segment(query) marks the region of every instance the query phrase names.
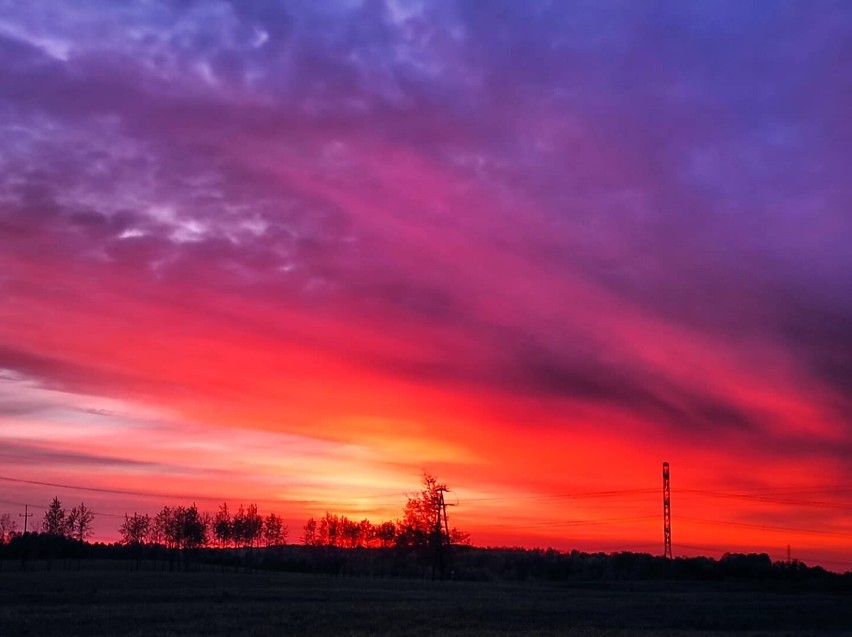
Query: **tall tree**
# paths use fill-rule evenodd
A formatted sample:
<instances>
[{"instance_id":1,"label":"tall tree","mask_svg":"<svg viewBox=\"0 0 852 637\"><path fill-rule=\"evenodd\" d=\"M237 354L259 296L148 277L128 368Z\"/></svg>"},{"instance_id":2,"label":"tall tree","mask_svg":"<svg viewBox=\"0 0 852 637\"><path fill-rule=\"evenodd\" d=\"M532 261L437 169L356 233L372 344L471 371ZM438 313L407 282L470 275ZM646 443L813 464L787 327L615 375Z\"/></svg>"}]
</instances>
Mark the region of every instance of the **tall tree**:
<instances>
[{"instance_id":1,"label":"tall tree","mask_svg":"<svg viewBox=\"0 0 852 637\"><path fill-rule=\"evenodd\" d=\"M345 516L340 516L340 528L339 532L340 538L340 545L349 548L355 548L361 545L361 528L359 524Z\"/></svg>"},{"instance_id":2,"label":"tall tree","mask_svg":"<svg viewBox=\"0 0 852 637\"><path fill-rule=\"evenodd\" d=\"M144 544L148 539L150 531L152 527L152 520L150 516L146 514L142 515L135 513L131 516L125 515L125 520L119 530L122 538L121 543L128 546Z\"/></svg>"},{"instance_id":3,"label":"tall tree","mask_svg":"<svg viewBox=\"0 0 852 637\"><path fill-rule=\"evenodd\" d=\"M424 473L422 490L414 496L409 497L405 507L397 541L399 545L410 547L423 555L430 555L432 562L431 573L432 579L445 577L450 556L449 548L451 544L467 543L468 536L454 528L449 530L444 499L444 493L449 490L446 485L438 483L436 478L428 473Z\"/></svg>"},{"instance_id":4,"label":"tall tree","mask_svg":"<svg viewBox=\"0 0 852 637\"><path fill-rule=\"evenodd\" d=\"M364 519L357 525L359 526L358 541L358 546L368 547L373 545L373 535L374 526L368 519Z\"/></svg>"},{"instance_id":5,"label":"tall tree","mask_svg":"<svg viewBox=\"0 0 852 637\"><path fill-rule=\"evenodd\" d=\"M314 518L310 518L303 527L302 543L306 546L316 546L320 544L317 532L317 523Z\"/></svg>"},{"instance_id":6,"label":"tall tree","mask_svg":"<svg viewBox=\"0 0 852 637\"><path fill-rule=\"evenodd\" d=\"M463 544L469 542L469 534L460 531L454 527L450 529L447 538L443 527L445 523L442 510L443 492L447 490L446 485L439 483L435 477L427 472L423 474L423 489L415 495L409 497L404 509L403 518L399 526L398 542L411 546L426 546L444 543Z\"/></svg>"},{"instance_id":7,"label":"tall tree","mask_svg":"<svg viewBox=\"0 0 852 637\"><path fill-rule=\"evenodd\" d=\"M333 546L339 546L341 526L341 521L339 516L326 512L323 518L320 519L317 534L320 545Z\"/></svg>"},{"instance_id":8,"label":"tall tree","mask_svg":"<svg viewBox=\"0 0 852 637\"><path fill-rule=\"evenodd\" d=\"M152 521L151 528L149 532L149 541L153 544L165 546L169 548L175 548L171 543L172 534L170 527L173 516L171 508L165 505L162 510L156 514Z\"/></svg>"},{"instance_id":9,"label":"tall tree","mask_svg":"<svg viewBox=\"0 0 852 637\"><path fill-rule=\"evenodd\" d=\"M84 503L80 503L80 505L73 507L66 520L67 527L69 536L81 542L86 541L93 533L94 514Z\"/></svg>"},{"instance_id":10,"label":"tall tree","mask_svg":"<svg viewBox=\"0 0 852 637\"><path fill-rule=\"evenodd\" d=\"M274 546L279 546L285 544L286 537L288 531L287 527L284 523L282 517L274 513L270 513L263 519L263 538L264 542L267 547Z\"/></svg>"},{"instance_id":11,"label":"tall tree","mask_svg":"<svg viewBox=\"0 0 852 637\"><path fill-rule=\"evenodd\" d=\"M66 513L58 497L54 497L45 514L42 523L42 528L43 532L50 535L63 536L67 535L68 531Z\"/></svg>"},{"instance_id":12,"label":"tall tree","mask_svg":"<svg viewBox=\"0 0 852 637\"><path fill-rule=\"evenodd\" d=\"M226 547L233 541L233 526L231 517L227 503L223 503L213 519L212 526L213 533L218 542L220 547Z\"/></svg>"},{"instance_id":13,"label":"tall tree","mask_svg":"<svg viewBox=\"0 0 852 637\"><path fill-rule=\"evenodd\" d=\"M235 544L243 546L253 546L260 541L263 528L263 519L258 512L256 504L250 504L247 508L241 505L233 518L233 537Z\"/></svg>"},{"instance_id":14,"label":"tall tree","mask_svg":"<svg viewBox=\"0 0 852 637\"><path fill-rule=\"evenodd\" d=\"M397 525L393 522L388 521L374 526L371 533L374 544L381 548L389 548L395 545L397 534Z\"/></svg>"},{"instance_id":15,"label":"tall tree","mask_svg":"<svg viewBox=\"0 0 852 637\"><path fill-rule=\"evenodd\" d=\"M172 516L167 526L169 530L171 545L176 548L198 548L207 544L208 540L208 533L207 518L197 510L197 506L194 504L189 507L178 506L172 510Z\"/></svg>"}]
</instances>

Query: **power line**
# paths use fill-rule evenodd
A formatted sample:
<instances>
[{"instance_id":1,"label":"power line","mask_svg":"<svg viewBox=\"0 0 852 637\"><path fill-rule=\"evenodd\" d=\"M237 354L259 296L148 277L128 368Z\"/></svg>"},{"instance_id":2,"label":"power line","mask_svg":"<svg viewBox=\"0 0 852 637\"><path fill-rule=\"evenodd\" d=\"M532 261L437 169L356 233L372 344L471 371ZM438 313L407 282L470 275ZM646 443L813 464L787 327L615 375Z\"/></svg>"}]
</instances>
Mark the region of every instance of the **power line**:
<instances>
[{"instance_id":1,"label":"power line","mask_svg":"<svg viewBox=\"0 0 852 637\"><path fill-rule=\"evenodd\" d=\"M777 492L804 493L823 492L834 492L839 491L852 492L852 485L846 484L822 484L820 485L789 485L785 486L779 485L771 487L759 487L737 488L735 492L768 493Z\"/></svg>"},{"instance_id":2,"label":"power line","mask_svg":"<svg viewBox=\"0 0 852 637\"><path fill-rule=\"evenodd\" d=\"M82 491L115 495L126 495L138 497L149 497L215 502L219 503L229 500L239 500L239 498L233 498L169 493L149 492L78 485L24 479L7 476L0 476L0 481L10 482ZM294 503L307 505L321 503L315 500L299 500L279 498L280 499L250 499L252 502L270 504ZM373 497L369 495L360 497Z\"/></svg>"},{"instance_id":3,"label":"power line","mask_svg":"<svg viewBox=\"0 0 852 637\"><path fill-rule=\"evenodd\" d=\"M579 526L616 524L659 519L656 515L615 518L608 518L588 520L543 521L538 523L518 524L491 524L478 528L485 529L534 529L559 528Z\"/></svg>"},{"instance_id":4,"label":"power line","mask_svg":"<svg viewBox=\"0 0 852 637\"><path fill-rule=\"evenodd\" d=\"M833 485L784 486L743 489L738 492L718 491L703 489L678 489L678 493L695 496L797 506L825 507L846 510L852 507L844 503L784 497L784 494L822 493L843 494L852 490L850 485L833 484ZM526 496L469 498L463 501L472 503L485 502L551 500L600 500L604 501L632 497L632 503L640 506L635 497L660 493L657 488L634 488L542 494L531 494ZM26 479L0 475L0 481L88 492L149 498L179 499L220 503L230 498L168 493L88 486ZM519 524L496 524L480 527L481 531L496 530L525 530L560 529L576 527L613 525L659 519L654 515L570 520L545 520L537 523ZM769 531L787 532L848 538L852 534L838 531L811 529L732 521L716 520L678 516L685 521L714 526L748 528ZM321 504L316 500L294 500L279 498L252 501L275 504L294 503L304 505ZM406 497L404 493L373 494L352 497L359 499ZM718 547L703 547L677 543L685 548L725 551ZM123 514L94 511L99 516L121 519ZM8 505L26 507L27 503L8 501L0 501ZM45 509L35 504L34 509ZM685 503L691 502L687 496ZM613 503L610 510L617 506Z\"/></svg>"},{"instance_id":5,"label":"power line","mask_svg":"<svg viewBox=\"0 0 852 637\"><path fill-rule=\"evenodd\" d=\"M538 494L525 496L521 495L509 497L497 497L465 498L463 502L475 502L531 500L548 499L591 499L609 497L617 497L627 495L633 495L657 493L658 489L646 488L634 489L604 491L588 492L545 494Z\"/></svg>"},{"instance_id":6,"label":"power line","mask_svg":"<svg viewBox=\"0 0 852 637\"><path fill-rule=\"evenodd\" d=\"M725 499L735 499L744 500L752 502L759 502L785 504L796 506L806 506L832 508L847 510L852 510L852 504L844 504L822 501L804 500L774 497L762 495L752 495L743 493L721 492L697 489L679 489L677 493L683 493L701 495L705 495L711 497Z\"/></svg>"},{"instance_id":7,"label":"power line","mask_svg":"<svg viewBox=\"0 0 852 637\"><path fill-rule=\"evenodd\" d=\"M0 504L3 504L18 507L23 507L28 506L31 508L43 509L47 508L36 505L31 505L23 502L0 500Z\"/></svg>"},{"instance_id":8,"label":"power line","mask_svg":"<svg viewBox=\"0 0 852 637\"><path fill-rule=\"evenodd\" d=\"M717 521L682 516L678 519L718 526L726 526L757 529L762 530L792 532L808 534L826 535L840 537L847 537L852 538L852 533L847 533L835 531L807 529L750 523L726 521Z\"/></svg>"},{"instance_id":9,"label":"power line","mask_svg":"<svg viewBox=\"0 0 852 637\"><path fill-rule=\"evenodd\" d=\"M121 495L129 495L143 497L153 496L158 497L174 497L170 495L136 491L85 486L24 479L5 476L0 476L0 480L10 482L20 483L41 486L45 486L91 492Z\"/></svg>"},{"instance_id":10,"label":"power line","mask_svg":"<svg viewBox=\"0 0 852 637\"><path fill-rule=\"evenodd\" d=\"M34 514L28 511L32 509L46 510L49 507L5 500L0 500L0 504L21 507L25 508L25 514L19 514L19 517L31 518ZM116 514L97 510L93 510L92 513L99 517L120 518L118 519L124 518L124 514ZM28 526L27 521L25 518L25 533Z\"/></svg>"},{"instance_id":11,"label":"power line","mask_svg":"<svg viewBox=\"0 0 852 637\"><path fill-rule=\"evenodd\" d=\"M699 545L695 545L678 542L675 545L680 548L685 548L699 550L704 551L724 553L729 552L729 549L720 547L716 547Z\"/></svg>"},{"instance_id":12,"label":"power line","mask_svg":"<svg viewBox=\"0 0 852 637\"><path fill-rule=\"evenodd\" d=\"M99 487L94 487L54 482L32 480L0 475L0 481L14 482L19 483L115 495L126 495L138 497L153 497L202 501L221 502L230 498L195 495L191 495ZM643 488L635 489L531 495L527 496L507 497L464 498L464 502L476 502L551 499L585 499L612 498L624 496L656 493L657 489ZM280 498L278 499L252 499L252 501L262 503L274 503L278 504L287 502L302 504L320 504L319 500L297 500ZM358 499L408 497L402 492L383 494L367 494L352 497Z\"/></svg>"}]
</instances>

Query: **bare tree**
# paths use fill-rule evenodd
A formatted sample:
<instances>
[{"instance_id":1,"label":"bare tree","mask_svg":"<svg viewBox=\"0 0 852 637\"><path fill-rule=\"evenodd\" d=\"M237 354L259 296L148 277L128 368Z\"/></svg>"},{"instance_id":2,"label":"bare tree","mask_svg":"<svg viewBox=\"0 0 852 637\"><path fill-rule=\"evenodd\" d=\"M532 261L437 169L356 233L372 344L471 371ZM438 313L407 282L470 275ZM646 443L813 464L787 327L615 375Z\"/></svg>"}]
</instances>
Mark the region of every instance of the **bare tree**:
<instances>
[{"instance_id":1,"label":"bare tree","mask_svg":"<svg viewBox=\"0 0 852 637\"><path fill-rule=\"evenodd\" d=\"M339 546L341 532L341 521L339 516L326 512L323 518L320 519L317 534L319 544L329 546Z\"/></svg>"},{"instance_id":2,"label":"bare tree","mask_svg":"<svg viewBox=\"0 0 852 637\"><path fill-rule=\"evenodd\" d=\"M381 548L388 548L395 545L397 534L397 525L393 522L388 521L374 526L372 529L371 534L373 540L376 545Z\"/></svg>"},{"instance_id":3,"label":"bare tree","mask_svg":"<svg viewBox=\"0 0 852 637\"><path fill-rule=\"evenodd\" d=\"M409 497L405 507L403 519L399 526L397 541L398 546L407 546L424 556L429 555L432 561L431 574L433 580L439 576L442 580L446 576L450 545L466 543L470 540L468 535L448 526L446 507L443 494L449 490L446 485L438 483L436 477L424 472L423 479L423 488L418 494Z\"/></svg>"},{"instance_id":4,"label":"bare tree","mask_svg":"<svg viewBox=\"0 0 852 637\"><path fill-rule=\"evenodd\" d=\"M172 517L172 511L170 507L166 506L156 514L152 521L151 527L149 533L149 540L152 544L161 545L171 548L175 548L170 543L171 534L169 528Z\"/></svg>"},{"instance_id":5,"label":"bare tree","mask_svg":"<svg viewBox=\"0 0 852 637\"><path fill-rule=\"evenodd\" d=\"M355 548L361 544L361 528L359 524L351 520L345 516L341 516L339 522L339 540L341 545L350 548Z\"/></svg>"},{"instance_id":6,"label":"bare tree","mask_svg":"<svg viewBox=\"0 0 852 637\"><path fill-rule=\"evenodd\" d=\"M241 505L237 512L234 516L232 522L232 527L233 539L236 544L244 546L253 546L260 540L263 528L263 519L259 514L256 504L252 504L245 508Z\"/></svg>"},{"instance_id":7,"label":"bare tree","mask_svg":"<svg viewBox=\"0 0 852 637\"><path fill-rule=\"evenodd\" d=\"M208 519L198 511L197 506L194 504L189 507L178 506L172 509L164 508L165 516L166 535L168 545L174 548L186 549L198 548L208 543Z\"/></svg>"},{"instance_id":8,"label":"bare tree","mask_svg":"<svg viewBox=\"0 0 852 637\"><path fill-rule=\"evenodd\" d=\"M314 518L310 518L305 524L303 528L302 543L307 546L316 546L322 543L318 540L317 527L317 523Z\"/></svg>"},{"instance_id":9,"label":"bare tree","mask_svg":"<svg viewBox=\"0 0 852 637\"><path fill-rule=\"evenodd\" d=\"M228 546L233 540L233 523L228 508L227 503L223 503L213 519L212 526L213 533L218 541L220 547Z\"/></svg>"},{"instance_id":10,"label":"bare tree","mask_svg":"<svg viewBox=\"0 0 852 637\"><path fill-rule=\"evenodd\" d=\"M258 512L257 504L252 504L247 508L246 515L246 539L248 540L249 546L254 546L260 542L263 530L263 517Z\"/></svg>"},{"instance_id":11,"label":"bare tree","mask_svg":"<svg viewBox=\"0 0 852 637\"><path fill-rule=\"evenodd\" d=\"M66 519L67 531L69 536L81 542L86 541L93 533L94 514L83 502L80 505L73 507Z\"/></svg>"},{"instance_id":12,"label":"bare tree","mask_svg":"<svg viewBox=\"0 0 852 637\"><path fill-rule=\"evenodd\" d=\"M125 520L119 530L122 537L121 543L128 546L144 544L148 539L150 531L152 527L152 520L150 516L146 514L142 515L135 513L131 516L125 515Z\"/></svg>"},{"instance_id":13,"label":"bare tree","mask_svg":"<svg viewBox=\"0 0 852 637\"><path fill-rule=\"evenodd\" d=\"M263 539L266 547L284 545L288 531L287 527L284 523L282 517L274 513L270 513L264 518L263 525Z\"/></svg>"},{"instance_id":14,"label":"bare tree","mask_svg":"<svg viewBox=\"0 0 852 637\"><path fill-rule=\"evenodd\" d=\"M372 523L367 519L363 519L358 525L358 546L368 547L372 545L374 535L373 531L374 527Z\"/></svg>"},{"instance_id":15,"label":"bare tree","mask_svg":"<svg viewBox=\"0 0 852 637\"><path fill-rule=\"evenodd\" d=\"M423 474L423 489L414 496L409 497L403 512L403 519L399 526L397 541L410 546L426 546L437 542L446 541L452 544L466 544L469 540L469 535L455 528L449 529L449 535L444 541L440 538L444 534L438 522L441 518L443 497L442 492L447 490L446 485L438 483L436 478L427 472Z\"/></svg>"}]
</instances>

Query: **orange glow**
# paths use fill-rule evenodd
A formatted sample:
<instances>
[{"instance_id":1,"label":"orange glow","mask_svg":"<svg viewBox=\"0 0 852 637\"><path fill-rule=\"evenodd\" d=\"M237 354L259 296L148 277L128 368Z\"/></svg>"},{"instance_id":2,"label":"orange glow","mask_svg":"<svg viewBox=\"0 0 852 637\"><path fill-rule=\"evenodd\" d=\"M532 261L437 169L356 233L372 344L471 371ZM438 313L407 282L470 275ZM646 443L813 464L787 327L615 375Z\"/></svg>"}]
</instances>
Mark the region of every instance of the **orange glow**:
<instances>
[{"instance_id":1,"label":"orange glow","mask_svg":"<svg viewBox=\"0 0 852 637\"><path fill-rule=\"evenodd\" d=\"M124 513L195 501L205 510L248 501L285 516L295 541L306 518L329 512L380 520L396 518L425 470L451 486L451 520L481 545L662 551L661 462L671 462L675 553L763 551L783 560L788 543L805 562L852 570L852 516L849 239L845 137L847 111L812 107L811 84L820 84L825 104L844 104L843 83L827 75L837 56L814 51L805 81L754 71L736 59L703 78L690 44L681 56L654 40L615 47L608 37L584 39L570 64L559 34L541 17L505 29L520 51L541 41L547 46L511 61L474 16L416 15L404 28L367 2L351 24L372 20L388 42L361 42L350 28L325 28L335 12L293 20L293 30L325 25L282 45L270 30L256 43L242 41L259 30L235 5L214 20L153 19L149 26L109 23L96 31L118 34L100 49L86 28L103 17L58 20L38 28L80 30L79 34L29 32L41 18L2 31L10 42L0 109L11 121L0 129L0 399L0 513L60 498L90 503L98 513L98 538L113 539ZM798 39L775 37L764 45L795 47L772 59L797 59ZM612 32L642 35L648 29L622 25ZM187 33L163 33L161 22L180 25ZM725 57L733 48L700 46ZM637 59L654 61L634 77Z\"/></svg>"}]
</instances>

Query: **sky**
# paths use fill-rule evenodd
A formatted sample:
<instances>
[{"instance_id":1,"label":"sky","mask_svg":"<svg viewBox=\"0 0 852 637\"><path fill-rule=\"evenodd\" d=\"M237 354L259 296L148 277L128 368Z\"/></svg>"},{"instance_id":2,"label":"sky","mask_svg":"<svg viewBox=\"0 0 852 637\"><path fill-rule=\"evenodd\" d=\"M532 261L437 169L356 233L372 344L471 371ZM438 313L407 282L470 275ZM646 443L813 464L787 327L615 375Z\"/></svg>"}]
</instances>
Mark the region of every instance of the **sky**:
<instances>
[{"instance_id":1,"label":"sky","mask_svg":"<svg viewBox=\"0 0 852 637\"><path fill-rule=\"evenodd\" d=\"M671 462L674 554L765 553L852 571L852 123L852 8L847 2L513 2L147 0L28 3L0 0L0 510L16 516L29 503L36 526L54 495L70 506L84 500L96 513L96 538L115 541L124 514L195 502L204 510L250 502L285 516L294 542L305 519L328 511L376 520L395 519L427 470L451 488L450 520L481 545L662 553L662 461Z\"/></svg>"}]
</instances>

